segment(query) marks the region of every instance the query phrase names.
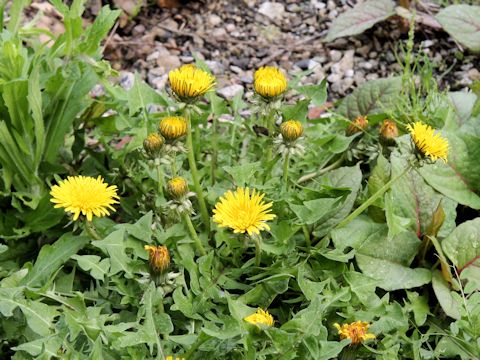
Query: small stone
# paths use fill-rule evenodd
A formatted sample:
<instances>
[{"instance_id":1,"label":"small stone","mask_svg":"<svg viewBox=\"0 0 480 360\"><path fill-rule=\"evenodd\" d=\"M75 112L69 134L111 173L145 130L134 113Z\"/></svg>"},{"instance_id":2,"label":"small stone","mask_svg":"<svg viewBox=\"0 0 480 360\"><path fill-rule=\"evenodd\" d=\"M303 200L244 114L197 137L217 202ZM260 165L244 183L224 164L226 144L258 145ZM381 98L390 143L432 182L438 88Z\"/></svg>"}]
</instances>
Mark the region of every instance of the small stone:
<instances>
[{"instance_id":1,"label":"small stone","mask_svg":"<svg viewBox=\"0 0 480 360\"><path fill-rule=\"evenodd\" d=\"M335 62L339 61L342 57L342 53L340 51L336 50L331 50L330 49L329 54L331 61Z\"/></svg>"},{"instance_id":2,"label":"small stone","mask_svg":"<svg viewBox=\"0 0 480 360\"><path fill-rule=\"evenodd\" d=\"M174 55L166 55L168 56L163 56L159 57L156 61L157 65L164 68L166 72L174 69L180 67L182 64L178 56Z\"/></svg>"},{"instance_id":3,"label":"small stone","mask_svg":"<svg viewBox=\"0 0 480 360\"><path fill-rule=\"evenodd\" d=\"M226 32L225 28L217 28L213 30L211 34L213 38L226 38L227 36L227 30Z\"/></svg>"},{"instance_id":4,"label":"small stone","mask_svg":"<svg viewBox=\"0 0 480 360\"><path fill-rule=\"evenodd\" d=\"M225 29L228 33L230 33L236 30L236 28L235 24L231 23L227 23L229 24L226 24Z\"/></svg>"},{"instance_id":5,"label":"small stone","mask_svg":"<svg viewBox=\"0 0 480 360\"><path fill-rule=\"evenodd\" d=\"M244 90L244 89L242 85L235 84L233 85L227 86L218 90L217 91L218 95L228 100L230 100L234 97L239 93Z\"/></svg>"},{"instance_id":6,"label":"small stone","mask_svg":"<svg viewBox=\"0 0 480 360\"><path fill-rule=\"evenodd\" d=\"M467 72L468 77L473 81L480 81L480 71L475 68L471 69Z\"/></svg>"},{"instance_id":7,"label":"small stone","mask_svg":"<svg viewBox=\"0 0 480 360\"><path fill-rule=\"evenodd\" d=\"M281 20L284 15L285 11L285 7L283 4L274 2L267 2L269 1L262 3L258 11L260 14L264 15L269 18L275 20Z\"/></svg>"},{"instance_id":8,"label":"small stone","mask_svg":"<svg viewBox=\"0 0 480 360\"><path fill-rule=\"evenodd\" d=\"M310 60L308 59L303 59L305 60L301 60L295 63L294 65L298 67L302 70L307 70L309 67Z\"/></svg>"},{"instance_id":9,"label":"small stone","mask_svg":"<svg viewBox=\"0 0 480 360\"><path fill-rule=\"evenodd\" d=\"M141 24L137 25L132 29L132 35L137 36L145 33L145 26Z\"/></svg>"},{"instance_id":10,"label":"small stone","mask_svg":"<svg viewBox=\"0 0 480 360\"><path fill-rule=\"evenodd\" d=\"M180 59L183 64L186 64L194 62L194 58L191 56L180 56Z\"/></svg>"},{"instance_id":11,"label":"small stone","mask_svg":"<svg viewBox=\"0 0 480 360\"><path fill-rule=\"evenodd\" d=\"M237 74L239 74L243 73L243 71L240 67L233 65L231 65L230 68L231 71Z\"/></svg>"},{"instance_id":12,"label":"small stone","mask_svg":"<svg viewBox=\"0 0 480 360\"><path fill-rule=\"evenodd\" d=\"M326 3L318 0L311 0L311 6L316 9L318 10L325 9L326 7Z\"/></svg>"},{"instance_id":13,"label":"small stone","mask_svg":"<svg viewBox=\"0 0 480 360\"><path fill-rule=\"evenodd\" d=\"M119 83L121 87L128 91L129 90L133 87L135 75L131 72L126 71L122 71L120 74L120 79Z\"/></svg>"},{"instance_id":14,"label":"small stone","mask_svg":"<svg viewBox=\"0 0 480 360\"><path fill-rule=\"evenodd\" d=\"M347 70L346 70L344 74L346 78L350 78L354 76L354 72L355 73L353 69L349 69Z\"/></svg>"},{"instance_id":15,"label":"small stone","mask_svg":"<svg viewBox=\"0 0 480 360\"><path fill-rule=\"evenodd\" d=\"M341 79L341 75L339 74L331 74L327 77L327 81L331 83L336 83L340 81Z\"/></svg>"},{"instance_id":16,"label":"small stone","mask_svg":"<svg viewBox=\"0 0 480 360\"><path fill-rule=\"evenodd\" d=\"M215 14L212 14L208 16L207 20L208 24L212 27L216 27L218 25L222 23L222 18L219 16Z\"/></svg>"},{"instance_id":17,"label":"small stone","mask_svg":"<svg viewBox=\"0 0 480 360\"><path fill-rule=\"evenodd\" d=\"M218 62L219 61L208 60L204 62L206 63L206 64L215 76L223 73L225 69L222 63Z\"/></svg>"}]
</instances>

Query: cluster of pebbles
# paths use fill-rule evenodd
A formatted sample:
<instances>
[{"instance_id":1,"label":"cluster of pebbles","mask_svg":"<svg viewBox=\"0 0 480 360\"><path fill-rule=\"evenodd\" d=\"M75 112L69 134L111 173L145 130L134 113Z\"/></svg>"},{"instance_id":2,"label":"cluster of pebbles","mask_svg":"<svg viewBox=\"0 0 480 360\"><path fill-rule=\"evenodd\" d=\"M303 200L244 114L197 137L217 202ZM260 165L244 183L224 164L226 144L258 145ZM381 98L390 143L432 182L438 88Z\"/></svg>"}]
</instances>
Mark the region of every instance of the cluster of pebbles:
<instances>
[{"instance_id":1,"label":"cluster of pebbles","mask_svg":"<svg viewBox=\"0 0 480 360\"><path fill-rule=\"evenodd\" d=\"M302 83L315 84L326 78L329 84L329 99L334 100L341 98L366 81L398 73L402 70L403 51L408 37L397 19L392 19L355 37L341 38L329 43L322 42L332 21L357 2L350 0L285 0L281 1L245 0L240 1L216 0L203 2L190 1L180 8L168 9L153 6L145 7L110 39L106 51L106 56L122 74L122 83L129 87L135 70L155 89L161 89L166 85L168 72L182 64L194 62L193 54L206 62L218 80L218 94L229 99L243 89L250 90L255 69L263 65L273 65L281 67L290 75L303 72ZM415 48L417 53L425 54L434 65L441 86L457 90L466 87L475 80L480 80L479 57L467 52L462 53L455 42L443 32L418 25L416 31Z\"/></svg>"}]
</instances>

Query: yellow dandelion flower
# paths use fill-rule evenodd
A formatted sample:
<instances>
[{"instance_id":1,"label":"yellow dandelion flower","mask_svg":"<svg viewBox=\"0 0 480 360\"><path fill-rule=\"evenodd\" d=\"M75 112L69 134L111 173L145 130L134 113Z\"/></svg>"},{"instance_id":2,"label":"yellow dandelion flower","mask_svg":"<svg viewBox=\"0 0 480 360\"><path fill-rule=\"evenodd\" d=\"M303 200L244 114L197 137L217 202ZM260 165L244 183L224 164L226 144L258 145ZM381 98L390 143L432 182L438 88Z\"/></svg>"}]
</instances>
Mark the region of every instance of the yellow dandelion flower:
<instances>
[{"instance_id":1,"label":"yellow dandelion flower","mask_svg":"<svg viewBox=\"0 0 480 360\"><path fill-rule=\"evenodd\" d=\"M366 116L359 116L352 122L351 122L347 128L346 133L349 136L362 131L366 129L368 126L368 121Z\"/></svg>"},{"instance_id":2,"label":"yellow dandelion flower","mask_svg":"<svg viewBox=\"0 0 480 360\"><path fill-rule=\"evenodd\" d=\"M70 176L65 180L60 181L58 185L54 185L51 189L50 194L52 197L51 202L55 203L55 208L65 208L65 212L69 212L74 215L73 219L77 221L80 213L87 217L88 222L92 220L93 216L102 217L106 215L110 215L110 210L114 212L113 204L118 203L117 186L114 185L110 186L104 182L102 177L94 178L86 176Z\"/></svg>"},{"instance_id":3,"label":"yellow dandelion flower","mask_svg":"<svg viewBox=\"0 0 480 360\"><path fill-rule=\"evenodd\" d=\"M143 145L146 152L151 158L156 157L159 153L164 143L164 139L157 133L150 133L145 139Z\"/></svg>"},{"instance_id":4,"label":"yellow dandelion flower","mask_svg":"<svg viewBox=\"0 0 480 360\"><path fill-rule=\"evenodd\" d=\"M186 360L186 358L184 357L174 357L170 355L166 357L165 360Z\"/></svg>"},{"instance_id":5,"label":"yellow dandelion flower","mask_svg":"<svg viewBox=\"0 0 480 360\"><path fill-rule=\"evenodd\" d=\"M266 66L258 69L254 74L254 86L255 92L264 98L268 99L276 97L282 94L286 91L287 85L287 81L285 76L277 67Z\"/></svg>"},{"instance_id":6,"label":"yellow dandelion flower","mask_svg":"<svg viewBox=\"0 0 480 360\"><path fill-rule=\"evenodd\" d=\"M170 263L170 257L168 249L166 246L157 246L145 245L144 248L149 254L149 261L151 269L155 272L159 272L161 273L165 271L169 267Z\"/></svg>"},{"instance_id":7,"label":"yellow dandelion flower","mask_svg":"<svg viewBox=\"0 0 480 360\"><path fill-rule=\"evenodd\" d=\"M300 121L294 120L289 120L280 124L280 131L284 139L291 142L297 140L303 133L303 127Z\"/></svg>"},{"instance_id":8,"label":"yellow dandelion flower","mask_svg":"<svg viewBox=\"0 0 480 360\"><path fill-rule=\"evenodd\" d=\"M172 90L181 101L192 101L203 95L215 85L215 78L207 72L198 68L192 64L188 65L184 65L176 69L169 72L169 83Z\"/></svg>"},{"instance_id":9,"label":"yellow dandelion flower","mask_svg":"<svg viewBox=\"0 0 480 360\"><path fill-rule=\"evenodd\" d=\"M355 345L367 340L374 339L375 335L367 332L370 325L366 322L358 321L350 324L344 324L340 325L337 323L334 324L334 326L338 331L340 339L351 339L351 344Z\"/></svg>"},{"instance_id":10,"label":"yellow dandelion flower","mask_svg":"<svg viewBox=\"0 0 480 360\"><path fill-rule=\"evenodd\" d=\"M415 122L413 126L409 124L406 128L410 133L413 141L418 151L424 156L429 157L432 161L436 161L439 158L446 162L449 148L448 140L442 137L441 134L436 134L433 128L428 125L424 124L420 122Z\"/></svg>"},{"instance_id":11,"label":"yellow dandelion flower","mask_svg":"<svg viewBox=\"0 0 480 360\"><path fill-rule=\"evenodd\" d=\"M267 311L259 308L256 312L244 318L244 322L245 321L253 325L259 326L259 327L263 325L269 327L273 326L274 322L274 319L272 315Z\"/></svg>"},{"instance_id":12,"label":"yellow dandelion flower","mask_svg":"<svg viewBox=\"0 0 480 360\"><path fill-rule=\"evenodd\" d=\"M184 117L178 116L173 116L171 117L167 117L162 119L159 124L159 131L166 139L171 140L175 140L187 134L187 121Z\"/></svg>"},{"instance_id":13,"label":"yellow dandelion flower","mask_svg":"<svg viewBox=\"0 0 480 360\"><path fill-rule=\"evenodd\" d=\"M186 195L188 191L188 184L186 180L184 178L180 177L175 177L168 181L167 186L168 191L171 196L178 199Z\"/></svg>"},{"instance_id":14,"label":"yellow dandelion flower","mask_svg":"<svg viewBox=\"0 0 480 360\"><path fill-rule=\"evenodd\" d=\"M273 219L277 216L270 213L273 202L266 203L262 200L265 194L258 193L254 188L250 193L250 188L244 188L240 187L234 192L228 190L215 206L213 220L221 227L228 227L234 230L234 233L243 233L247 232L249 235L258 234L262 230L269 230L270 228L266 222Z\"/></svg>"}]
</instances>

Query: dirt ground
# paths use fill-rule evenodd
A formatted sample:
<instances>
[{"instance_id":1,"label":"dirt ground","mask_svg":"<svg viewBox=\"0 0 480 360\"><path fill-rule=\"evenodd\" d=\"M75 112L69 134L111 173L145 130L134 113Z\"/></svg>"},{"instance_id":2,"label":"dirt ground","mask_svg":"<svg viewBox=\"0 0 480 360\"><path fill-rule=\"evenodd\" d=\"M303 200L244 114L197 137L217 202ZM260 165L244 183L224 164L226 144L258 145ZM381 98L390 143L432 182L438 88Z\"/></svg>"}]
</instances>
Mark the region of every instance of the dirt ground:
<instances>
[{"instance_id":1,"label":"dirt ground","mask_svg":"<svg viewBox=\"0 0 480 360\"><path fill-rule=\"evenodd\" d=\"M153 88L162 89L166 84L168 71L183 64L193 62L193 54L206 61L218 80L218 93L229 99L243 88L251 89L253 71L263 65L275 65L284 69L290 76L305 71L301 81L305 83L317 83L326 78L329 84L329 99L334 100L347 94L366 81L391 75L400 72L407 35L408 25L400 18L385 22L356 37L344 38L328 43L322 42L333 19L356 4L355 0L278 0L274 2L259 0L207 0L201 1L155 0L136 10L135 5L138 0L112 0L108 4L125 9L106 44L105 57L112 62L114 68L122 72L121 82L128 86L136 70ZM480 61L478 56L465 52L444 32L422 25L416 25L415 44L417 52L426 55L435 67L434 72L441 87L456 90L465 88L475 80L480 80ZM86 15L92 20L106 1L90 0ZM421 10L433 14L439 9L438 5L423 0ZM47 6L44 1L37 1L31 6L38 8ZM52 20L53 15L46 12L46 22ZM52 21L51 27L59 24Z\"/></svg>"}]
</instances>

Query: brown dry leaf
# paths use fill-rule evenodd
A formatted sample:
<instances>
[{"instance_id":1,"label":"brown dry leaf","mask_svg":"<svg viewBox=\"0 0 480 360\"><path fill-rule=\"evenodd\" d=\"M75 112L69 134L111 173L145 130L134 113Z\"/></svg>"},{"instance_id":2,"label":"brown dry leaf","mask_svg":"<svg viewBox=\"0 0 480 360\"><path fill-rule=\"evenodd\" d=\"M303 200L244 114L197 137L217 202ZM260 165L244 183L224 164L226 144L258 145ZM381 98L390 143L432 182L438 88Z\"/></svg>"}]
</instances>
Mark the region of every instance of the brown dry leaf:
<instances>
[{"instance_id":1,"label":"brown dry leaf","mask_svg":"<svg viewBox=\"0 0 480 360\"><path fill-rule=\"evenodd\" d=\"M181 6L181 2L178 0L157 0L157 5L161 8L176 8Z\"/></svg>"}]
</instances>

